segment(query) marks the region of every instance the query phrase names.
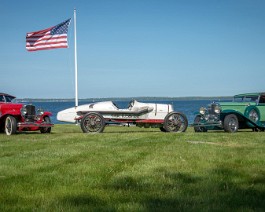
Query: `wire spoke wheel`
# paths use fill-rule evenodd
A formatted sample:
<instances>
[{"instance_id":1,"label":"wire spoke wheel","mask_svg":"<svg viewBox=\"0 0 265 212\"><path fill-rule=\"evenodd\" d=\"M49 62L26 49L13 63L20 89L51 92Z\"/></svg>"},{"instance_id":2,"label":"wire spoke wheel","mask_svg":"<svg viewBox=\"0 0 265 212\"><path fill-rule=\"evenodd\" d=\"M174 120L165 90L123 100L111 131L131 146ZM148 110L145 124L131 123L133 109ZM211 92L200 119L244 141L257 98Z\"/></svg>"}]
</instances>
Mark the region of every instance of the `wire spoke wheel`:
<instances>
[{"instance_id":1,"label":"wire spoke wheel","mask_svg":"<svg viewBox=\"0 0 265 212\"><path fill-rule=\"evenodd\" d=\"M165 132L185 132L187 128L188 124L188 122L186 116L184 114L177 112L171 112L173 113L169 113L165 118L164 124L163 128L167 131Z\"/></svg>"},{"instance_id":2,"label":"wire spoke wheel","mask_svg":"<svg viewBox=\"0 0 265 212\"><path fill-rule=\"evenodd\" d=\"M6 120L5 121L5 131L6 135L11 135L16 133L17 129L17 120L12 116L7 116Z\"/></svg>"},{"instance_id":3,"label":"wire spoke wheel","mask_svg":"<svg viewBox=\"0 0 265 212\"><path fill-rule=\"evenodd\" d=\"M84 133L99 133L103 131L105 126L105 122L103 116L101 114L97 113L89 113L83 117L81 121L81 128Z\"/></svg>"}]
</instances>

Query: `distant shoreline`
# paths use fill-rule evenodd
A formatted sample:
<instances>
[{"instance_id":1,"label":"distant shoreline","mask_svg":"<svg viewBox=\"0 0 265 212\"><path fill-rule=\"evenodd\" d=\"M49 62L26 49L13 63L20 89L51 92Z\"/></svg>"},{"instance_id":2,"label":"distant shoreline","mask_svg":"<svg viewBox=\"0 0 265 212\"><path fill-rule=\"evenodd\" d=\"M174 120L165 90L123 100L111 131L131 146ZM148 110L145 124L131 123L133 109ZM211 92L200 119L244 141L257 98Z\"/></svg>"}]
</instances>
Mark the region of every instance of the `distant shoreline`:
<instances>
[{"instance_id":1,"label":"distant shoreline","mask_svg":"<svg viewBox=\"0 0 265 212\"><path fill-rule=\"evenodd\" d=\"M98 98L89 98L79 99L80 102L89 101L93 102L104 101L129 101L133 99L135 99L139 101L185 101L204 100L213 100L217 101L228 100L232 100L233 96L223 96L209 97L205 97L195 96L193 97L118 97ZM71 102L76 100L73 98L18 98L17 101L26 102L30 102L28 101L35 102Z\"/></svg>"}]
</instances>

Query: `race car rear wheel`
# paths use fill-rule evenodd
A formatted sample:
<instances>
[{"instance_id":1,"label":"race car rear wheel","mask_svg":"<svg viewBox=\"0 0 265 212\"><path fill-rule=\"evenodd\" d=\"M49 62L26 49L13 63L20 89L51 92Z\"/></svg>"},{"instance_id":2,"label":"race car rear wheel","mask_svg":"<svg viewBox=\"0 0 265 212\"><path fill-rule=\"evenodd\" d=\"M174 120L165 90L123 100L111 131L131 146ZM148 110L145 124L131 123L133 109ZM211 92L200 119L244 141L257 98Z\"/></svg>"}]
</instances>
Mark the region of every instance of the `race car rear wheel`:
<instances>
[{"instance_id":1,"label":"race car rear wheel","mask_svg":"<svg viewBox=\"0 0 265 212\"><path fill-rule=\"evenodd\" d=\"M105 127L105 121L102 115L98 113L92 112L87 114L82 118L81 123L81 128L84 133L99 133L103 132L103 131Z\"/></svg>"},{"instance_id":2,"label":"race car rear wheel","mask_svg":"<svg viewBox=\"0 0 265 212\"><path fill-rule=\"evenodd\" d=\"M165 117L164 122L163 128L164 128L166 132L185 132L188 126L188 122L187 117L183 114L179 112L171 112Z\"/></svg>"},{"instance_id":3,"label":"race car rear wheel","mask_svg":"<svg viewBox=\"0 0 265 212\"><path fill-rule=\"evenodd\" d=\"M159 128L161 132L165 132L167 131L163 128L165 127L161 127Z\"/></svg>"},{"instance_id":4,"label":"race car rear wheel","mask_svg":"<svg viewBox=\"0 0 265 212\"><path fill-rule=\"evenodd\" d=\"M7 116L6 120L5 121L5 131L6 135L12 135L16 133L17 129L17 121L15 117L11 116Z\"/></svg>"}]
</instances>

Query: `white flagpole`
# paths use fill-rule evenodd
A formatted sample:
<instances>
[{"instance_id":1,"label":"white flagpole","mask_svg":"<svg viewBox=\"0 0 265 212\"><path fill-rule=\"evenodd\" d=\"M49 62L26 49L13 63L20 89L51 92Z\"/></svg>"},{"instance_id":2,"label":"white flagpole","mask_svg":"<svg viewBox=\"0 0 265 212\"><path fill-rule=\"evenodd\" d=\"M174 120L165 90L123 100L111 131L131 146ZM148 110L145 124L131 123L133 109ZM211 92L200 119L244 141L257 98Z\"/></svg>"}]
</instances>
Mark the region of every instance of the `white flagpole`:
<instances>
[{"instance_id":1,"label":"white flagpole","mask_svg":"<svg viewBox=\"0 0 265 212\"><path fill-rule=\"evenodd\" d=\"M77 47L76 42L77 44L76 39L76 9L74 9L74 56L75 60L74 58L75 62L74 60L75 66L75 107L79 106L78 105L78 77L77 62Z\"/></svg>"}]
</instances>

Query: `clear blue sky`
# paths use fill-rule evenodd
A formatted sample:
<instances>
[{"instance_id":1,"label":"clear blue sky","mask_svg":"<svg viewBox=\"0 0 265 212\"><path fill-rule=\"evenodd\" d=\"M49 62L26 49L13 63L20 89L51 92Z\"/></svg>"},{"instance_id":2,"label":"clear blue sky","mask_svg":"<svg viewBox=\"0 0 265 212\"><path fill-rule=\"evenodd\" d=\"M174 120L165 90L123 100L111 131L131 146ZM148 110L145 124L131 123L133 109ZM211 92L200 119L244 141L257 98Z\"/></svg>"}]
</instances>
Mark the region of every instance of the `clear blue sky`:
<instances>
[{"instance_id":1,"label":"clear blue sky","mask_svg":"<svg viewBox=\"0 0 265 212\"><path fill-rule=\"evenodd\" d=\"M36 98L74 98L74 70L73 21L69 30L69 48L32 52L27 52L25 48L25 37L27 32L37 31L56 25L69 18L73 18L73 9L77 8L77 39L79 83L79 98L153 96L175 97L186 96L203 96L232 95L246 92L265 91L265 0L111 0L85 0L67 1L59 0L33 1L1 0L0 66L0 92L6 92L21 98L25 97Z\"/></svg>"}]
</instances>

